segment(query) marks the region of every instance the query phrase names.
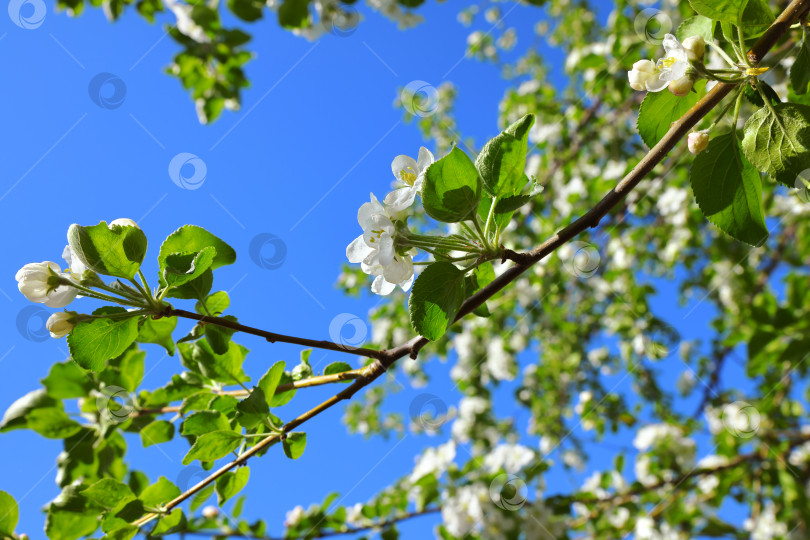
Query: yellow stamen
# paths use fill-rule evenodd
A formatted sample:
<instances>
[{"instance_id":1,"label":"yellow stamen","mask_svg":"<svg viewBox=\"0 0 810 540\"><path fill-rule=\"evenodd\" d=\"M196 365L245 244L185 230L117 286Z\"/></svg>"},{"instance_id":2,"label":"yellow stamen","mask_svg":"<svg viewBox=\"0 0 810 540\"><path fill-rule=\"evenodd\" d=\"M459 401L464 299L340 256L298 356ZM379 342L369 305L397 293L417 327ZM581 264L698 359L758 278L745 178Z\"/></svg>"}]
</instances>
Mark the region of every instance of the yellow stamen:
<instances>
[{"instance_id":1,"label":"yellow stamen","mask_svg":"<svg viewBox=\"0 0 810 540\"><path fill-rule=\"evenodd\" d=\"M412 167L406 167L400 171L400 177L403 182L410 186L414 185L416 178L416 174Z\"/></svg>"}]
</instances>

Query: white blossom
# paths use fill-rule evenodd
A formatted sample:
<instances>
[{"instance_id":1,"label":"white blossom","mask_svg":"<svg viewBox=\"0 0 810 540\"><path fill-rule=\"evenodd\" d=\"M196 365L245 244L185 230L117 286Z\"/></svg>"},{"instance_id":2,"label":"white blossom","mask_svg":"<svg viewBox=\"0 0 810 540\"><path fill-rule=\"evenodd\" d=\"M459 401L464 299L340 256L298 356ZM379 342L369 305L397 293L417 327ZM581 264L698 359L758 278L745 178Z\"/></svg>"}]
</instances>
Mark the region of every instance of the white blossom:
<instances>
[{"instance_id":1,"label":"white blossom","mask_svg":"<svg viewBox=\"0 0 810 540\"><path fill-rule=\"evenodd\" d=\"M54 262L47 261L40 263L29 263L22 267L15 275L19 291L29 300L36 303L44 303L47 307L58 308L65 307L76 297L78 289L69 285L59 284L59 279L69 277L62 273L59 265Z\"/></svg>"},{"instance_id":2,"label":"white blossom","mask_svg":"<svg viewBox=\"0 0 810 540\"><path fill-rule=\"evenodd\" d=\"M515 474L531 462L535 457L534 451L522 445L518 444L503 443L498 445L488 454L484 458L484 466L488 471L492 473L504 471L510 474Z\"/></svg>"},{"instance_id":3,"label":"white blossom","mask_svg":"<svg viewBox=\"0 0 810 540\"><path fill-rule=\"evenodd\" d=\"M51 315L46 322L46 326L52 338L61 338L68 334L74 327L76 322L75 313L67 312L59 312Z\"/></svg>"},{"instance_id":4,"label":"white blossom","mask_svg":"<svg viewBox=\"0 0 810 540\"><path fill-rule=\"evenodd\" d=\"M744 521L743 526L745 530L751 533L751 540L771 540L776 538L780 538L788 534L788 528L786 524L778 521L776 517L776 510L772 501L767 501L763 509L757 518L749 518Z\"/></svg>"},{"instance_id":5,"label":"white blossom","mask_svg":"<svg viewBox=\"0 0 810 540\"><path fill-rule=\"evenodd\" d=\"M434 474L438 477L444 473L455 458L456 452L456 443L452 440L435 448L427 448L417 460L416 464L410 476L410 480L412 483L429 474Z\"/></svg>"},{"instance_id":6,"label":"white blossom","mask_svg":"<svg viewBox=\"0 0 810 540\"><path fill-rule=\"evenodd\" d=\"M434 161L434 156L426 147L420 147L417 160L405 155L399 155L392 161L391 168L399 188L385 196L384 202L389 212L394 213L401 212L412 205L421 188L426 170Z\"/></svg>"},{"instance_id":7,"label":"white blossom","mask_svg":"<svg viewBox=\"0 0 810 540\"><path fill-rule=\"evenodd\" d=\"M364 232L347 247L346 252L348 260L353 263L361 263L362 270L367 274L376 276L372 286L372 291L381 295L390 294L398 284L405 292L410 288L414 277L412 255L398 253L395 246L396 229L390 213L376 198L372 193L370 202L362 204L358 212L358 221Z\"/></svg>"}]
</instances>

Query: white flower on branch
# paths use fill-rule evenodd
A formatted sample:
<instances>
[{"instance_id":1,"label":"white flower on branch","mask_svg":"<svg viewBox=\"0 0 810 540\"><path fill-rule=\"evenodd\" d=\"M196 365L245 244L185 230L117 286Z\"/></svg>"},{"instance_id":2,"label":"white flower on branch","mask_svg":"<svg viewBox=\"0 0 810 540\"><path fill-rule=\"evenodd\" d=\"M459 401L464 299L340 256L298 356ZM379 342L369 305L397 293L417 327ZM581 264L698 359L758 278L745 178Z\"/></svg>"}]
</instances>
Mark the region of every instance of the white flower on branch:
<instances>
[{"instance_id":1,"label":"white flower on branch","mask_svg":"<svg viewBox=\"0 0 810 540\"><path fill-rule=\"evenodd\" d=\"M649 60L640 60L634 64L632 70L628 72L628 77L631 88L638 90L644 90L658 92L667 87L674 95L683 96L689 93L693 87L694 81L689 56L698 53L698 43L694 41L689 41L692 48L688 51L673 34L666 34L663 43L666 53L665 57L660 59L655 63Z\"/></svg>"},{"instance_id":2,"label":"white flower on branch","mask_svg":"<svg viewBox=\"0 0 810 540\"><path fill-rule=\"evenodd\" d=\"M456 454L456 443L452 440L435 448L427 448L424 452L418 459L414 468L409 478L412 483L417 481L423 477L430 474L435 474L438 478L446 471L455 458Z\"/></svg>"},{"instance_id":3,"label":"white flower on branch","mask_svg":"<svg viewBox=\"0 0 810 540\"><path fill-rule=\"evenodd\" d=\"M65 307L76 297L78 290L72 286L61 284L61 280L70 276L62 273L59 265L53 262L47 261L39 263L29 263L22 267L15 275L19 291L29 300L36 303L44 303L47 307L58 308Z\"/></svg>"},{"instance_id":4,"label":"white flower on branch","mask_svg":"<svg viewBox=\"0 0 810 540\"><path fill-rule=\"evenodd\" d=\"M496 446L490 453L485 456L483 464L486 469L492 473L504 471L510 474L516 474L535 459L535 452L525 446L518 444L503 443Z\"/></svg>"},{"instance_id":5,"label":"white flower on branch","mask_svg":"<svg viewBox=\"0 0 810 540\"><path fill-rule=\"evenodd\" d=\"M417 160L405 155L399 155L392 162L392 171L399 187L387 195L384 200L385 205L390 213L398 213L410 207L414 202L416 196L420 191L424 178L425 171L434 161L434 156L426 147L420 147Z\"/></svg>"},{"instance_id":6,"label":"white flower on branch","mask_svg":"<svg viewBox=\"0 0 810 540\"><path fill-rule=\"evenodd\" d=\"M358 221L364 232L348 246L346 252L348 260L353 263L361 263L363 272L369 275L374 275L375 279L371 287L373 292L382 295L390 294L398 284L406 292L412 284L414 275L413 268L412 252L404 254L398 253L395 247L396 227L387 208L380 203L372 193L370 202L362 204L358 212Z\"/></svg>"},{"instance_id":7,"label":"white flower on branch","mask_svg":"<svg viewBox=\"0 0 810 540\"><path fill-rule=\"evenodd\" d=\"M46 322L46 327L52 338L61 338L67 335L74 327L76 323L76 317L75 313L69 312L59 312L51 315Z\"/></svg>"}]
</instances>

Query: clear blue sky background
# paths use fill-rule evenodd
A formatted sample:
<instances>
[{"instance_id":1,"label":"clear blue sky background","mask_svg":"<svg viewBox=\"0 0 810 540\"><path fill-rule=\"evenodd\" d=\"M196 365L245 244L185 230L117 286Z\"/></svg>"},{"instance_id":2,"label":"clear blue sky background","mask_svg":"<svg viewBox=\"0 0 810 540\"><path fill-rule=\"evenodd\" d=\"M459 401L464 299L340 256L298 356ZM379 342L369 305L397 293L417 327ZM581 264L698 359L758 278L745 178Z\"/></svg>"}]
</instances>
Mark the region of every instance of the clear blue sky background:
<instances>
[{"instance_id":1,"label":"clear blue sky background","mask_svg":"<svg viewBox=\"0 0 810 540\"><path fill-rule=\"evenodd\" d=\"M461 133L480 143L497 133L498 103L508 85L495 66L463 59L468 30L455 20L459 5L448 2L423 6L426 23L405 33L372 12L350 37L326 36L315 44L280 30L272 19L250 25L256 57L246 68L253 86L244 93L243 108L206 127L199 124L192 104L177 80L161 73L179 47L165 34L161 24L151 26L131 12L112 25L94 8L76 20L54 12L51 3L43 25L27 31L0 16L0 55L6 78L0 94L5 107L0 143L4 166L0 172L0 223L5 237L0 269L0 411L38 385L52 363L68 357L65 340L29 340L16 328L19 312L30 305L17 291L13 273L27 261L60 261L68 225L127 217L137 220L151 242L145 272L154 281L156 252L164 236L186 222L204 226L236 247L240 261L217 272L215 288L230 291L233 313L246 323L284 333L327 337L331 320L342 312L364 316L378 298L346 299L334 287L349 242L359 233L355 212L371 191L384 196L391 182L390 161L399 153L414 155L423 142L416 128L401 122L401 112L392 107L397 88L417 79L437 85L445 78L458 86L457 120ZM280 449L252 463L245 517L268 519L271 533L280 533L285 512L297 504L308 506L332 491L343 493L342 505L365 500L411 469L420 449L444 439L408 436L398 441L345 435L338 408L308 423L308 452L295 463L282 457ZM9 491L22 504L19 531L43 538L41 507L59 493L53 478L61 441L46 440L26 430L0 436L0 488ZM131 466L174 481L182 477L181 459L188 445L182 440L142 450L138 437L130 437ZM239 335L237 339L252 350L244 368L257 378L276 360L297 361L298 349ZM180 152L194 153L206 163L207 177L199 190L183 190L169 180L168 162ZM247 256L251 239L262 233L276 234L287 245L286 261L274 271L260 268ZM436 382L427 389L404 388L385 405L406 415L411 401L424 392L432 392L455 404L459 396L449 385L446 366L430 364ZM126 85L126 100L115 110L100 109L89 97L88 84L100 72L116 74ZM144 387L161 387L181 366L156 346L145 346L148 352ZM505 19L526 43L542 11L519 6ZM332 394L329 388L303 393L279 414L286 420ZM524 429L528 418L514 409L511 385L499 390L498 413L516 416ZM549 478L549 492L565 491L581 484L582 475L557 473ZM428 537L437 520L427 517L402 526L406 537ZM699 336L711 312L707 308L691 315L685 337ZM316 351L311 360L321 368L341 356ZM660 310L673 309L672 291L662 294ZM684 368L673 355L668 369L675 377ZM556 78L560 76L560 53L550 52ZM596 456L591 468L608 468L609 460ZM614 442L628 447L630 440L626 433ZM631 392L628 379L617 391ZM524 442L536 447L536 437Z\"/></svg>"}]
</instances>

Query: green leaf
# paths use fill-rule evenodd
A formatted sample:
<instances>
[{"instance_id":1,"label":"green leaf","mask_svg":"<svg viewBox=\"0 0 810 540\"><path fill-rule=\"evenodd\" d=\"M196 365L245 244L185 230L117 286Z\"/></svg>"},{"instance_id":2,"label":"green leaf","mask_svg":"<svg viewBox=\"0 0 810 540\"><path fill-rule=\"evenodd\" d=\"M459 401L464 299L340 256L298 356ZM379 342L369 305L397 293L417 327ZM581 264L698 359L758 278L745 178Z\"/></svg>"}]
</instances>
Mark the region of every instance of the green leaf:
<instances>
[{"instance_id":1,"label":"green leaf","mask_svg":"<svg viewBox=\"0 0 810 540\"><path fill-rule=\"evenodd\" d=\"M184 514L181 508L175 508L171 513L160 518L160 520L153 530L151 531L149 536L155 537L160 536L166 536L186 529L185 525L186 521Z\"/></svg>"},{"instance_id":2,"label":"green leaf","mask_svg":"<svg viewBox=\"0 0 810 540\"><path fill-rule=\"evenodd\" d=\"M0 537L5 536L11 536L13 537L19 516L19 511L18 506L15 500L11 495L4 491L0 491Z\"/></svg>"},{"instance_id":3,"label":"green leaf","mask_svg":"<svg viewBox=\"0 0 810 540\"><path fill-rule=\"evenodd\" d=\"M250 472L247 466L238 468L235 472L228 472L216 480L216 489L218 504L221 508L225 502L234 496L245 487L249 479Z\"/></svg>"},{"instance_id":4,"label":"green leaf","mask_svg":"<svg viewBox=\"0 0 810 540\"><path fill-rule=\"evenodd\" d=\"M241 368L249 349L230 341L226 354L216 354L205 338L193 343L179 343L178 346L183 364L190 369L216 381L232 384L237 381L243 382L249 380Z\"/></svg>"},{"instance_id":5,"label":"green leaf","mask_svg":"<svg viewBox=\"0 0 810 540\"><path fill-rule=\"evenodd\" d=\"M285 362L281 361L278 361L265 373L257 383L257 387L262 390L264 396L265 396L268 406L270 406L278 386L284 373Z\"/></svg>"},{"instance_id":6,"label":"green leaf","mask_svg":"<svg viewBox=\"0 0 810 540\"><path fill-rule=\"evenodd\" d=\"M79 398L87 396L93 386L92 382L87 374L73 361L69 361L62 363L57 363L52 366L47 376L41 380L49 395L54 398L61 399Z\"/></svg>"},{"instance_id":7,"label":"green leaf","mask_svg":"<svg viewBox=\"0 0 810 540\"><path fill-rule=\"evenodd\" d=\"M80 492L84 496L100 506L110 509L114 508L125 502L135 499L135 496L127 485L111 478L104 478L91 485Z\"/></svg>"},{"instance_id":8,"label":"green leaf","mask_svg":"<svg viewBox=\"0 0 810 540\"><path fill-rule=\"evenodd\" d=\"M745 155L754 167L790 187L795 187L796 180L803 171L810 168L810 106L785 103L762 108L752 115L745 124L745 134L742 145Z\"/></svg>"},{"instance_id":9,"label":"green leaf","mask_svg":"<svg viewBox=\"0 0 810 540\"><path fill-rule=\"evenodd\" d=\"M236 331L232 329L214 324L207 324L205 330L206 340L215 354L225 354L229 348L231 338ZM235 323L239 320L234 316L229 315L222 318Z\"/></svg>"},{"instance_id":10,"label":"green leaf","mask_svg":"<svg viewBox=\"0 0 810 540\"><path fill-rule=\"evenodd\" d=\"M197 459L202 462L214 461L227 455L238 447L243 438L242 435L231 430L220 430L200 435L182 461L185 466Z\"/></svg>"},{"instance_id":11,"label":"green leaf","mask_svg":"<svg viewBox=\"0 0 810 540\"><path fill-rule=\"evenodd\" d=\"M514 196L520 194L525 184L525 165L528 142L528 134L534 122L534 115L527 114L507 128L501 133L486 143L476 159L475 166L479 172L489 195L497 198Z\"/></svg>"},{"instance_id":12,"label":"green leaf","mask_svg":"<svg viewBox=\"0 0 810 540\"><path fill-rule=\"evenodd\" d=\"M94 513L83 513L60 509L51 505L48 509L45 526L45 532L47 537L51 540L77 540L93 533L98 528L98 516Z\"/></svg>"},{"instance_id":13,"label":"green leaf","mask_svg":"<svg viewBox=\"0 0 810 540\"><path fill-rule=\"evenodd\" d=\"M240 401L236 408L238 412L237 416L237 420L241 425L247 429L251 429L262 423L269 413L269 407L264 393L261 388L254 387L247 398Z\"/></svg>"},{"instance_id":14,"label":"green leaf","mask_svg":"<svg viewBox=\"0 0 810 540\"><path fill-rule=\"evenodd\" d=\"M191 512L195 512L199 508L206 502L214 492L215 486L214 484L210 484L204 488L195 495L190 504L190 508Z\"/></svg>"},{"instance_id":15,"label":"green leaf","mask_svg":"<svg viewBox=\"0 0 810 540\"><path fill-rule=\"evenodd\" d=\"M145 317L140 327L137 339L139 343L152 343L160 345L166 349L170 356L174 355L176 350L175 343L172 337L172 333L176 327L177 323L177 317L163 317L159 318Z\"/></svg>"},{"instance_id":16,"label":"green leaf","mask_svg":"<svg viewBox=\"0 0 810 540\"><path fill-rule=\"evenodd\" d=\"M287 434L286 438L283 441L283 448L286 456L291 459L298 459L304 452L306 445L306 434L303 432L292 432Z\"/></svg>"},{"instance_id":17,"label":"green leaf","mask_svg":"<svg viewBox=\"0 0 810 540\"><path fill-rule=\"evenodd\" d=\"M219 316L229 307L230 303L228 292L222 291L218 291L207 296L204 301L198 301L195 306L197 313L204 315Z\"/></svg>"},{"instance_id":18,"label":"green leaf","mask_svg":"<svg viewBox=\"0 0 810 540\"><path fill-rule=\"evenodd\" d=\"M68 417L66 413L60 408L52 407L48 408L38 408L31 411L28 415L28 427L46 438L61 439L67 438L75 434L81 430L81 425Z\"/></svg>"},{"instance_id":19,"label":"green leaf","mask_svg":"<svg viewBox=\"0 0 810 540\"><path fill-rule=\"evenodd\" d=\"M75 224L71 225L68 231L68 241L76 256L90 269L100 274L130 279L134 277L143 261L147 248L147 239L141 228L130 226L117 226L108 227L107 223L103 221L97 225L85 227Z\"/></svg>"},{"instance_id":20,"label":"green leaf","mask_svg":"<svg viewBox=\"0 0 810 540\"><path fill-rule=\"evenodd\" d=\"M61 406L61 402L55 400L42 389L37 389L19 398L9 406L0 422L0 432L5 432L17 429L23 429L28 427L28 419L30 412L36 409L57 406Z\"/></svg>"},{"instance_id":21,"label":"green leaf","mask_svg":"<svg viewBox=\"0 0 810 540\"><path fill-rule=\"evenodd\" d=\"M236 252L226 243L201 227L190 225L185 225L168 236L161 246L158 258L161 274L166 267L166 258L170 255L176 253L196 253L209 246L215 248L215 255L209 268L213 270L226 265L233 264L236 260Z\"/></svg>"},{"instance_id":22,"label":"green leaf","mask_svg":"<svg viewBox=\"0 0 810 540\"><path fill-rule=\"evenodd\" d=\"M427 339L434 340L441 338L452 323L464 299L464 279L465 273L449 262L436 262L427 266L419 276L414 284L409 303L409 310L411 323L416 331Z\"/></svg>"},{"instance_id":23,"label":"green leaf","mask_svg":"<svg viewBox=\"0 0 810 540\"><path fill-rule=\"evenodd\" d=\"M470 218L477 208L481 197L482 181L474 164L464 152L455 146L449 154L430 165L427 169L421 191L422 202L427 214L437 220L449 223L462 221Z\"/></svg>"},{"instance_id":24,"label":"green leaf","mask_svg":"<svg viewBox=\"0 0 810 540\"><path fill-rule=\"evenodd\" d=\"M260 19L262 16L262 10L264 6L264 2L257 0L228 0L227 4L230 11L242 20L250 22Z\"/></svg>"},{"instance_id":25,"label":"green leaf","mask_svg":"<svg viewBox=\"0 0 810 540\"><path fill-rule=\"evenodd\" d=\"M761 34L769 26L774 22L775 18L774 14L767 1L768 0L748 0L744 10L740 17L739 21L733 21L743 29L746 36L751 37Z\"/></svg>"},{"instance_id":26,"label":"green leaf","mask_svg":"<svg viewBox=\"0 0 810 540\"><path fill-rule=\"evenodd\" d=\"M810 89L810 42L805 35L802 45L790 70L790 79L794 92L799 95L806 94Z\"/></svg>"},{"instance_id":27,"label":"green leaf","mask_svg":"<svg viewBox=\"0 0 810 540\"><path fill-rule=\"evenodd\" d=\"M167 255L165 259L162 277L164 282L169 286L174 287L182 285L199 277L210 268L216 255L216 249L212 246L208 246L195 253L174 253Z\"/></svg>"},{"instance_id":28,"label":"green leaf","mask_svg":"<svg viewBox=\"0 0 810 540\"><path fill-rule=\"evenodd\" d=\"M712 19L736 24L746 2L746 0L688 0L694 10L699 14Z\"/></svg>"},{"instance_id":29,"label":"green leaf","mask_svg":"<svg viewBox=\"0 0 810 540\"><path fill-rule=\"evenodd\" d=\"M676 32L677 39L682 42L687 38L694 36L701 36L707 42L713 41L715 22L711 19L702 15L698 15L682 21Z\"/></svg>"},{"instance_id":30,"label":"green leaf","mask_svg":"<svg viewBox=\"0 0 810 540\"><path fill-rule=\"evenodd\" d=\"M185 419L181 428L181 434L187 436L199 436L213 431L230 430L230 425L226 416L221 411L208 410L193 413Z\"/></svg>"},{"instance_id":31,"label":"green leaf","mask_svg":"<svg viewBox=\"0 0 810 540\"><path fill-rule=\"evenodd\" d=\"M691 172L691 183L696 200L707 219L719 228L734 238L752 245L758 246L765 242L768 236L763 210L760 175L748 162L743 155L735 131L711 139L708 148L694 159Z\"/></svg>"},{"instance_id":32,"label":"green leaf","mask_svg":"<svg viewBox=\"0 0 810 540\"><path fill-rule=\"evenodd\" d=\"M308 8L309 0L283 0L278 9L278 20L280 25L286 28L300 28L306 25L309 20L309 10Z\"/></svg>"},{"instance_id":33,"label":"green leaf","mask_svg":"<svg viewBox=\"0 0 810 540\"><path fill-rule=\"evenodd\" d=\"M295 388L279 393L277 392L271 396L265 392L265 395L268 400L270 407L279 407L285 405L295 396L297 390ZM279 385L285 384L293 382L293 379L290 373L286 372L282 372L281 377L279 381Z\"/></svg>"},{"instance_id":34,"label":"green leaf","mask_svg":"<svg viewBox=\"0 0 810 540\"><path fill-rule=\"evenodd\" d=\"M104 367L105 362L122 354L135 340L138 334L138 317L129 317L125 319L96 318L80 322L68 336L67 340L70 353L73 359L82 367L91 371L98 371ZM119 312L127 312L122 307Z\"/></svg>"},{"instance_id":35,"label":"green leaf","mask_svg":"<svg viewBox=\"0 0 810 540\"><path fill-rule=\"evenodd\" d=\"M181 494L181 490L162 475L155 483L145 488L139 497L144 506L151 507L158 507L172 500Z\"/></svg>"},{"instance_id":36,"label":"green leaf","mask_svg":"<svg viewBox=\"0 0 810 540\"><path fill-rule=\"evenodd\" d=\"M170 441L173 437L175 429L173 423L163 420L156 420L147 425L140 430L140 435L142 442L144 448L154 445Z\"/></svg>"},{"instance_id":37,"label":"green leaf","mask_svg":"<svg viewBox=\"0 0 810 540\"><path fill-rule=\"evenodd\" d=\"M348 363L340 361L336 361L328 365L324 369L323 374L328 375L346 372L350 371L353 369ZM344 382L352 382L349 378Z\"/></svg>"},{"instance_id":38,"label":"green leaf","mask_svg":"<svg viewBox=\"0 0 810 540\"><path fill-rule=\"evenodd\" d=\"M641 105L637 125L640 136L646 145L650 148L654 147L669 130L672 123L680 119L699 99L705 86L705 81L697 81L694 87L695 91L683 97L677 97L666 89L659 92L647 92Z\"/></svg>"},{"instance_id":39,"label":"green leaf","mask_svg":"<svg viewBox=\"0 0 810 540\"><path fill-rule=\"evenodd\" d=\"M236 257L235 251L226 243L201 227L190 225L186 225L169 235L161 246L158 257L160 286L166 286L164 272L173 260L177 265L178 259L173 258L167 263L168 258L176 254L196 254L210 247L214 249L214 256L207 270L200 272L198 276L169 291L166 296L178 298L197 299L205 297L210 290L213 279L212 271L222 266L235 263Z\"/></svg>"}]
</instances>

